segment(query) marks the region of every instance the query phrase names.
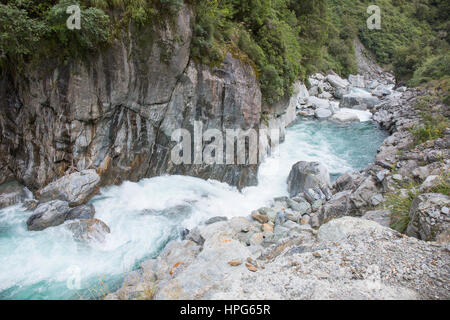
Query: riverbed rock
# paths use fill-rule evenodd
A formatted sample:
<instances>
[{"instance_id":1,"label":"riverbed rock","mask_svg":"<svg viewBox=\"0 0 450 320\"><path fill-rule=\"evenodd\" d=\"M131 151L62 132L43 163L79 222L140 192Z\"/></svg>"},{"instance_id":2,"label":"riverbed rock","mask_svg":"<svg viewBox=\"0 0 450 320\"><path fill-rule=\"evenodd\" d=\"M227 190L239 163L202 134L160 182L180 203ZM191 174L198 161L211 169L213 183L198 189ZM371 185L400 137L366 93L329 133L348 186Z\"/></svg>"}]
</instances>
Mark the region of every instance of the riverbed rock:
<instances>
[{"instance_id":1,"label":"riverbed rock","mask_svg":"<svg viewBox=\"0 0 450 320\"><path fill-rule=\"evenodd\" d=\"M349 75L349 77L348 79L350 83L353 87L365 88L366 86L364 77L361 75Z\"/></svg>"},{"instance_id":2,"label":"riverbed rock","mask_svg":"<svg viewBox=\"0 0 450 320\"><path fill-rule=\"evenodd\" d=\"M372 206L372 199L375 195L379 193L379 188L374 178L371 176L364 180L361 184L352 194L350 199L356 208L360 209L366 206Z\"/></svg>"},{"instance_id":3,"label":"riverbed rock","mask_svg":"<svg viewBox=\"0 0 450 320\"><path fill-rule=\"evenodd\" d=\"M362 217L364 219L374 221L385 227L390 227L390 220L391 214L390 210L375 210L371 211L367 211Z\"/></svg>"},{"instance_id":4,"label":"riverbed rock","mask_svg":"<svg viewBox=\"0 0 450 320\"><path fill-rule=\"evenodd\" d=\"M407 227L406 234L426 241L437 241L441 243L450 243L450 215L447 208L450 206L450 197L439 193L425 193L417 196L412 202L409 215L410 221Z\"/></svg>"},{"instance_id":5,"label":"riverbed rock","mask_svg":"<svg viewBox=\"0 0 450 320\"><path fill-rule=\"evenodd\" d=\"M346 110L338 110L331 118L331 120L335 120L336 121L345 123L352 122L360 122L360 120L358 116L356 114Z\"/></svg>"},{"instance_id":6,"label":"riverbed rock","mask_svg":"<svg viewBox=\"0 0 450 320\"><path fill-rule=\"evenodd\" d=\"M351 214L352 208L350 200L350 196L352 192L348 190L349 191L343 191L336 194L327 202L322 206L319 215L318 214L319 219L319 223L322 224L327 221L333 218L337 218Z\"/></svg>"},{"instance_id":7,"label":"riverbed rock","mask_svg":"<svg viewBox=\"0 0 450 320\"><path fill-rule=\"evenodd\" d=\"M343 79L337 75L335 75L331 74L327 76L326 79L334 88L345 88L349 86L349 82L345 79Z\"/></svg>"},{"instance_id":8,"label":"riverbed rock","mask_svg":"<svg viewBox=\"0 0 450 320\"><path fill-rule=\"evenodd\" d=\"M288 186L288 191L291 197L293 197L306 190L312 188L323 186L323 185L328 186L330 185L330 176L326 167L318 162L312 162L300 161L293 165L287 180Z\"/></svg>"},{"instance_id":9,"label":"riverbed rock","mask_svg":"<svg viewBox=\"0 0 450 320\"><path fill-rule=\"evenodd\" d=\"M95 241L101 243L105 241L106 237L111 231L109 227L102 221L98 219L92 218L94 219L88 219L78 220L74 222L68 223L67 227L73 234L74 239L78 241L86 242Z\"/></svg>"},{"instance_id":10,"label":"riverbed rock","mask_svg":"<svg viewBox=\"0 0 450 320\"><path fill-rule=\"evenodd\" d=\"M94 205L90 204L88 205L84 205L73 208L69 210L65 218L67 220L89 220L93 218L95 214L95 209Z\"/></svg>"},{"instance_id":11,"label":"riverbed rock","mask_svg":"<svg viewBox=\"0 0 450 320\"><path fill-rule=\"evenodd\" d=\"M315 117L318 119L325 119L329 118L332 114L331 110L329 109L320 108L315 110Z\"/></svg>"},{"instance_id":12,"label":"riverbed rock","mask_svg":"<svg viewBox=\"0 0 450 320\"><path fill-rule=\"evenodd\" d=\"M368 109L372 109L379 103L379 99L373 96L368 93L351 93L343 96L340 106L342 108L348 108L353 109L357 106L363 105L364 106Z\"/></svg>"},{"instance_id":13,"label":"riverbed rock","mask_svg":"<svg viewBox=\"0 0 450 320\"><path fill-rule=\"evenodd\" d=\"M318 98L313 96L310 96L308 99L308 105L312 106L315 109L328 109L330 105L330 104L329 100L325 99Z\"/></svg>"},{"instance_id":14,"label":"riverbed rock","mask_svg":"<svg viewBox=\"0 0 450 320\"><path fill-rule=\"evenodd\" d=\"M68 202L59 200L54 200L39 205L33 212L26 222L28 230L33 231L40 231L45 229L49 227L61 225L66 219L66 217L70 209Z\"/></svg>"},{"instance_id":15,"label":"riverbed rock","mask_svg":"<svg viewBox=\"0 0 450 320\"><path fill-rule=\"evenodd\" d=\"M89 200L98 190L100 182L100 178L96 171L92 169L79 172L76 172L61 178L51 183L42 189L38 191L39 199L41 203L53 200L59 200L68 202L70 206L74 207L83 204Z\"/></svg>"}]
</instances>

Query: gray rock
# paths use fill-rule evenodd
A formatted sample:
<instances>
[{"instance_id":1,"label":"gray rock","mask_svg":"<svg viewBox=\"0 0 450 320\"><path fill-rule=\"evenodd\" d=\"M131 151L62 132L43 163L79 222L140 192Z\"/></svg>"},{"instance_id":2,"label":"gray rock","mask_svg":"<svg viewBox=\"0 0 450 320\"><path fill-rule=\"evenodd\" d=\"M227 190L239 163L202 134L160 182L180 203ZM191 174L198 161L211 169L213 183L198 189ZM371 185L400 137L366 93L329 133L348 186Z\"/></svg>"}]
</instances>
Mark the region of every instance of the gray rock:
<instances>
[{"instance_id":1,"label":"gray rock","mask_svg":"<svg viewBox=\"0 0 450 320\"><path fill-rule=\"evenodd\" d=\"M100 242L104 242L107 234L111 232L109 227L102 221L98 219L87 219L83 220L79 220L71 223L66 226L73 234L74 239L78 241L88 242L93 241Z\"/></svg>"},{"instance_id":2,"label":"gray rock","mask_svg":"<svg viewBox=\"0 0 450 320\"><path fill-rule=\"evenodd\" d=\"M346 80L339 77L340 76L330 74L330 75L327 76L326 79L334 88L345 88L349 86L349 82Z\"/></svg>"},{"instance_id":3,"label":"gray rock","mask_svg":"<svg viewBox=\"0 0 450 320\"><path fill-rule=\"evenodd\" d=\"M54 200L49 202L41 204L34 210L32 215L28 218L27 223L26 221L28 230L33 231L40 231L45 229L49 227L61 225L66 219L68 213L70 209L68 203L64 201Z\"/></svg>"},{"instance_id":4,"label":"gray rock","mask_svg":"<svg viewBox=\"0 0 450 320\"><path fill-rule=\"evenodd\" d=\"M287 181L288 185L288 191L291 197L293 197L302 192L308 189L323 186L330 186L330 177L328 171L325 166L317 162L309 162L301 161L295 164L294 164L291 170Z\"/></svg>"},{"instance_id":5,"label":"gray rock","mask_svg":"<svg viewBox=\"0 0 450 320\"><path fill-rule=\"evenodd\" d=\"M322 207L318 216L319 218L319 223L322 224L330 219L345 216L350 214L352 210L350 199L351 191L344 191L336 194L326 203Z\"/></svg>"},{"instance_id":6,"label":"gray rock","mask_svg":"<svg viewBox=\"0 0 450 320\"><path fill-rule=\"evenodd\" d=\"M290 199L289 198L287 202L288 206L288 207L302 215L310 211L311 210L311 206L306 200L304 201L298 202Z\"/></svg>"},{"instance_id":7,"label":"gray rock","mask_svg":"<svg viewBox=\"0 0 450 320\"><path fill-rule=\"evenodd\" d=\"M428 192L432 190L432 189L436 187L441 183L441 179L440 176L436 175L429 175L421 185L418 190L422 193Z\"/></svg>"},{"instance_id":8,"label":"gray rock","mask_svg":"<svg viewBox=\"0 0 450 320\"><path fill-rule=\"evenodd\" d=\"M364 219L374 221L385 227L390 227L390 222L391 214L390 210L376 210L374 211L369 211L365 213L362 217Z\"/></svg>"},{"instance_id":9,"label":"gray rock","mask_svg":"<svg viewBox=\"0 0 450 320\"><path fill-rule=\"evenodd\" d=\"M379 103L379 99L376 97L372 96L369 94L350 93L343 96L340 106L342 108L351 108L351 109L357 106L363 105L364 106L368 109L372 109Z\"/></svg>"},{"instance_id":10,"label":"gray rock","mask_svg":"<svg viewBox=\"0 0 450 320\"><path fill-rule=\"evenodd\" d=\"M339 192L347 190L351 190L355 189L360 185L363 180L363 177L358 173L354 173L350 174L345 174L339 177L335 182L333 186L333 187Z\"/></svg>"},{"instance_id":11,"label":"gray rock","mask_svg":"<svg viewBox=\"0 0 450 320\"><path fill-rule=\"evenodd\" d=\"M226 217L216 216L218 217L213 217L209 219L206 222L205 220L205 225L207 225L212 224L217 222L226 221L229 219Z\"/></svg>"},{"instance_id":12,"label":"gray rock","mask_svg":"<svg viewBox=\"0 0 450 320\"><path fill-rule=\"evenodd\" d=\"M349 77L348 79L350 83L353 87L365 88L366 86L364 77L361 75L349 75Z\"/></svg>"},{"instance_id":13,"label":"gray rock","mask_svg":"<svg viewBox=\"0 0 450 320\"><path fill-rule=\"evenodd\" d=\"M93 218L95 214L95 207L91 204L87 205L84 205L73 208L69 210L66 216L66 220L89 220Z\"/></svg>"},{"instance_id":14,"label":"gray rock","mask_svg":"<svg viewBox=\"0 0 450 320\"><path fill-rule=\"evenodd\" d=\"M376 206L383 202L384 202L384 198L382 194L378 194L374 195L371 199L371 204L374 206Z\"/></svg>"},{"instance_id":15,"label":"gray rock","mask_svg":"<svg viewBox=\"0 0 450 320\"><path fill-rule=\"evenodd\" d=\"M425 193L417 196L412 202L409 215L410 221L407 227L406 234L413 237L426 241L437 241L441 243L450 243L450 220L448 216L443 213L442 208L450 206L450 197L442 194L434 193Z\"/></svg>"},{"instance_id":16,"label":"gray rock","mask_svg":"<svg viewBox=\"0 0 450 320\"><path fill-rule=\"evenodd\" d=\"M319 119L324 119L328 118L332 116L332 113L330 109L320 108L319 108L315 110L315 117Z\"/></svg>"},{"instance_id":17,"label":"gray rock","mask_svg":"<svg viewBox=\"0 0 450 320\"><path fill-rule=\"evenodd\" d=\"M325 99L318 98L313 96L310 96L308 99L308 105L312 106L315 109L328 109L330 105L330 104L329 100Z\"/></svg>"},{"instance_id":18,"label":"gray rock","mask_svg":"<svg viewBox=\"0 0 450 320\"><path fill-rule=\"evenodd\" d=\"M360 121L359 117L355 114L351 112L344 110L340 110L334 114L333 115L331 118L331 120L332 120L344 123L351 122L360 122Z\"/></svg>"},{"instance_id":19,"label":"gray rock","mask_svg":"<svg viewBox=\"0 0 450 320\"><path fill-rule=\"evenodd\" d=\"M90 169L64 176L55 181L38 191L39 199L41 203L53 200L59 200L68 202L70 206L77 206L86 203L98 190L100 182L100 178L96 171L92 169Z\"/></svg>"},{"instance_id":20,"label":"gray rock","mask_svg":"<svg viewBox=\"0 0 450 320\"><path fill-rule=\"evenodd\" d=\"M371 201L374 196L379 193L379 190L375 180L372 175L364 180L361 184L352 194L350 198L352 202L357 209L360 209L366 206L370 206L372 205Z\"/></svg>"}]
</instances>

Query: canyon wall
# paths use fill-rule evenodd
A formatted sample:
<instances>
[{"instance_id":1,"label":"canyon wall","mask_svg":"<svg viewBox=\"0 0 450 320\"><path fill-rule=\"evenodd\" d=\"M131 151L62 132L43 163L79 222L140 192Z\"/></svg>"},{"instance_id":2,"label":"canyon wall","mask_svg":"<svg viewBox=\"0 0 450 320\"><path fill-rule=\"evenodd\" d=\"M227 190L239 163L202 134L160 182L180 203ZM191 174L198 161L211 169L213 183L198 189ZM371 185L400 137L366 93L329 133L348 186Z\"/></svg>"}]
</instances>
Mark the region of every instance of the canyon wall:
<instances>
[{"instance_id":1,"label":"canyon wall","mask_svg":"<svg viewBox=\"0 0 450 320\"><path fill-rule=\"evenodd\" d=\"M256 184L258 165L174 165L170 160L170 152L176 142L171 141L171 133L178 128L193 129L193 121L202 121L204 131L210 128L224 129L254 129L258 131L261 127L284 128L283 107L269 115L265 121L261 121L261 93L256 74L251 66L228 54L220 67L209 67L196 64L190 57L190 48L192 36L193 13L187 6L179 11L174 23L137 30L133 27L110 47L87 59L72 59L63 64L44 60L39 67L27 67L21 74L3 73L0 79L0 184L6 181L16 179L32 190L37 190L66 173L91 168L96 169L101 176L103 185L118 184L125 180L133 181L166 173L190 175L223 181L239 187Z\"/></svg>"}]
</instances>

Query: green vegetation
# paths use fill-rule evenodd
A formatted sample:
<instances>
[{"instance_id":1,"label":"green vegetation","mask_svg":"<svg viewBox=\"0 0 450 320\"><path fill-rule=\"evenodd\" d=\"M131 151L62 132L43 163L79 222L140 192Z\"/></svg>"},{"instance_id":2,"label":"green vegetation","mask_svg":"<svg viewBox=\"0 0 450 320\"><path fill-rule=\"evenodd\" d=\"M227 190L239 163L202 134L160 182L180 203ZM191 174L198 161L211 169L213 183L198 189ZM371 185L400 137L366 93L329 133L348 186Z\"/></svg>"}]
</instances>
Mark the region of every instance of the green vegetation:
<instances>
[{"instance_id":1,"label":"green vegetation","mask_svg":"<svg viewBox=\"0 0 450 320\"><path fill-rule=\"evenodd\" d=\"M400 232L405 233L410 220L409 214L412 202L415 196L414 191L409 191L408 195L403 195L396 192L393 192L388 195L385 203L387 207L391 212L391 220L390 224L391 228Z\"/></svg>"},{"instance_id":2,"label":"green vegetation","mask_svg":"<svg viewBox=\"0 0 450 320\"><path fill-rule=\"evenodd\" d=\"M184 0L195 11L191 55L195 61L211 66L220 65L227 52L253 65L260 82L264 100L271 104L291 93L292 83L299 78L304 79L312 72L333 70L343 76L358 72L354 51L354 40L358 36L366 47L373 52L379 62L392 69L400 81L419 86L432 80L444 80L450 78L449 34L450 24L448 17L450 5L447 0L270 0ZM71 56L82 57L110 44L114 38L120 37L131 24L138 28L151 24L163 24L176 16L183 0L0 0L0 68L14 68L30 61L39 61L43 58L67 58ZM83 28L79 30L70 30L65 27L67 5L80 4ZM381 10L381 30L369 30L366 25L368 5L377 4Z\"/></svg>"},{"instance_id":3,"label":"green vegetation","mask_svg":"<svg viewBox=\"0 0 450 320\"><path fill-rule=\"evenodd\" d=\"M356 27L358 36L366 47L375 54L378 61L386 67L392 68L399 82L405 83L412 78L408 85L416 86L432 79L437 80L446 77L450 77L448 52L449 48L450 22L449 18L450 4L448 0L364 0L357 1L351 0L329 0L331 16L338 26L352 30ZM369 6L374 4L379 6L381 11L381 30L369 30L365 24L369 15L365 12Z\"/></svg>"}]
</instances>

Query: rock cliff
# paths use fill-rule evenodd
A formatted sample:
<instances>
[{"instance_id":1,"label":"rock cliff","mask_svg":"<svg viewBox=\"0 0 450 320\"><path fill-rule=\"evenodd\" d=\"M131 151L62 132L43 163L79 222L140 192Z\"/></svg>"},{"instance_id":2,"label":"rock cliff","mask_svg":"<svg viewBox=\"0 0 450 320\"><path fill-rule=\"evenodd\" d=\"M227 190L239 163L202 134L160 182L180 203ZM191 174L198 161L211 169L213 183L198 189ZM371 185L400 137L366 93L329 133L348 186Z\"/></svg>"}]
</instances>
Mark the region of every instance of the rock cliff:
<instances>
[{"instance_id":1,"label":"rock cliff","mask_svg":"<svg viewBox=\"0 0 450 320\"><path fill-rule=\"evenodd\" d=\"M69 172L96 169L101 177L102 185L117 184L125 180L133 181L166 173L190 175L216 179L240 187L256 183L257 165L174 165L170 160L170 152L175 143L170 139L174 129L183 128L192 131L193 121L202 121L204 131L211 128L224 129L259 129L261 121L261 93L256 74L252 67L228 54L220 67L209 67L195 64L190 58L190 49L192 34L193 14L189 8L185 7L179 11L174 23L167 23L164 28L153 26L135 31L133 27L110 47L85 61L70 60L63 64L47 61L37 68L29 67L19 74L6 73L0 76L0 184L16 178L33 192ZM284 129L284 125L277 119L266 124Z\"/></svg>"}]
</instances>

